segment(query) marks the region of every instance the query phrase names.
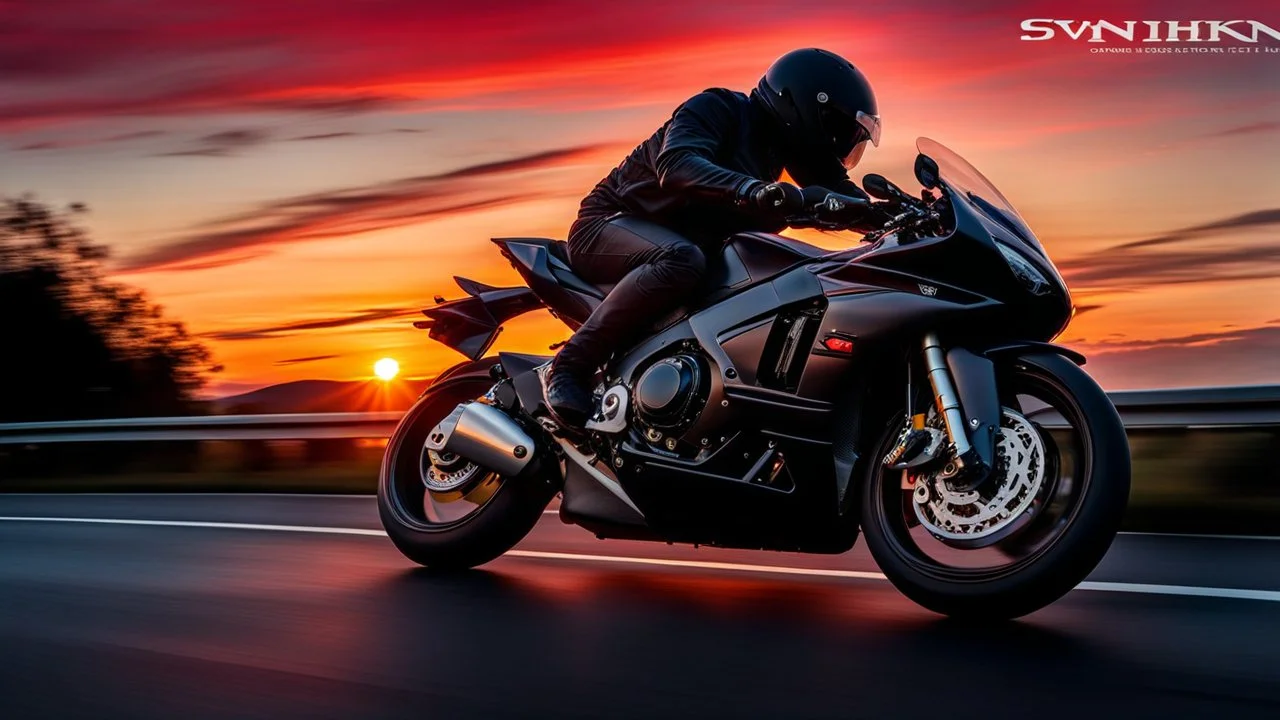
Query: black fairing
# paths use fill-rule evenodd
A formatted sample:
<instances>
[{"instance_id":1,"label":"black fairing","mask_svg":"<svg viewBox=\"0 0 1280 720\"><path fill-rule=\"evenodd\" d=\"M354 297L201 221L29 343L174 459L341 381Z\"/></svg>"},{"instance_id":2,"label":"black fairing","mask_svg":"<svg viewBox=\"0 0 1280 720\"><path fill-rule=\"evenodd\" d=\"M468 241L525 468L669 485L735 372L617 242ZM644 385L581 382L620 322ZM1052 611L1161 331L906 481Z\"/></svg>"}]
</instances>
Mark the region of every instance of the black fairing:
<instances>
[{"instance_id":1,"label":"black fairing","mask_svg":"<svg viewBox=\"0 0 1280 720\"><path fill-rule=\"evenodd\" d=\"M539 410L543 403L543 394L540 380L533 370L551 359L546 356L499 352L498 360L507 376L511 379L522 408L529 414L533 414Z\"/></svg>"},{"instance_id":2,"label":"black fairing","mask_svg":"<svg viewBox=\"0 0 1280 720\"><path fill-rule=\"evenodd\" d=\"M527 287L496 288L458 276L454 281L470 296L459 300L441 301L435 306L421 311L431 320L415 322L415 327L429 330L430 337L474 360L480 358L491 346L507 320L542 306L541 300Z\"/></svg>"},{"instance_id":3,"label":"black fairing","mask_svg":"<svg viewBox=\"0 0 1280 720\"><path fill-rule=\"evenodd\" d=\"M502 253L521 275L535 295L560 319L576 331L604 297L603 291L577 277L569 267L564 242L541 238L496 238L492 241L501 248Z\"/></svg>"},{"instance_id":4,"label":"black fairing","mask_svg":"<svg viewBox=\"0 0 1280 720\"><path fill-rule=\"evenodd\" d=\"M618 361L611 375L635 390L640 377L661 360L697 354L706 360L696 417L682 425L660 417L650 425L677 440L674 448L650 442L636 431L599 450L610 455L620 484L643 514L649 531L666 540L733 546L829 552L846 551L857 537L855 494L848 491L860 467L857 435L863 426L861 399L873 389L866 378L883 376L886 387L901 381L883 359L927 330L942 326L954 332L977 331L1001 312L1002 303L958 286L942 283L923 272L954 272L945 255L945 242L925 240L900 252L873 245L837 256L787 238L755 233L731 237L710 273L708 293L691 305L693 311L639 344ZM514 264L538 291L538 296L563 317L594 304L594 297L565 281L553 241L524 239L502 241ZM638 532L619 521L620 508L609 498L596 492L568 502L567 519L607 536L636 537ZM502 360L526 409L537 408L542 398L532 367L542 358L507 358ZM684 393L688 377L674 373L675 389L653 387L662 397L645 402L666 407L669 392ZM831 335L853 340L853 353L830 352L820 343ZM943 252L942 259L909 260L907 251ZM991 443L978 443L986 456ZM920 285L934 282L929 294ZM880 263L864 261L882 254Z\"/></svg>"},{"instance_id":5,"label":"black fairing","mask_svg":"<svg viewBox=\"0 0 1280 720\"><path fill-rule=\"evenodd\" d=\"M995 365L989 358L978 355L962 347L954 347L947 352L946 361L954 382L966 420L971 424L969 438L979 457L987 468L995 468L995 435L1000 425L1001 406L996 379Z\"/></svg>"},{"instance_id":6,"label":"black fairing","mask_svg":"<svg viewBox=\"0 0 1280 720\"><path fill-rule=\"evenodd\" d=\"M847 551L858 535L856 481L872 460L862 455L901 407L906 374L903 359L917 355L923 333L940 333L967 422L978 421L970 439L986 464L994 464L994 433L1001 419L995 367L1027 352L1070 354L1044 344L1062 330L1071 315L1066 286L1035 296L1018 282L995 243L1018 244L1037 250L998 214L949 189L952 231L942 237L885 236L873 244L834 253L785 237L751 232L731 237L710 264L705 291L634 347L621 350L601 378L604 385L624 384L629 392L628 429L615 435L595 435L589 443L599 471L613 474L643 518L586 473L573 470L566 481L562 517L605 536L645 538L740 547L829 552ZM447 304L461 335L471 337L517 308L539 301L576 329L610 289L585 282L571 271L563 243L536 237L494 240L528 284L532 297L492 295L506 290L473 286L466 306ZM499 357L521 406L531 415L541 412L541 388L534 370L546 357L503 354ZM1058 278L1047 258L1029 251L1028 259Z\"/></svg>"},{"instance_id":7,"label":"black fairing","mask_svg":"<svg viewBox=\"0 0 1280 720\"><path fill-rule=\"evenodd\" d=\"M751 285L769 279L800 262L823 256L827 251L797 240L767 233L741 233L728 239L721 250L720 257L710 262L707 286L708 291L698 304L705 306Z\"/></svg>"},{"instance_id":8,"label":"black fairing","mask_svg":"<svg viewBox=\"0 0 1280 720\"><path fill-rule=\"evenodd\" d=\"M957 230L946 236L915 239L888 236L852 259L837 256L828 262L821 275L834 283L855 287L887 288L918 296L946 299L967 307L962 325L954 328L945 321L935 323L937 328L960 330L967 340L984 342L989 339L1020 338L1047 341L1062 331L1071 317L1070 298L1056 291L1039 297L1029 293L1014 279L991 234L1009 232L994 222L982 219L964 203L955 208ZM936 295L928 296L929 288L936 288ZM973 293L973 288L981 288L981 294Z\"/></svg>"}]
</instances>

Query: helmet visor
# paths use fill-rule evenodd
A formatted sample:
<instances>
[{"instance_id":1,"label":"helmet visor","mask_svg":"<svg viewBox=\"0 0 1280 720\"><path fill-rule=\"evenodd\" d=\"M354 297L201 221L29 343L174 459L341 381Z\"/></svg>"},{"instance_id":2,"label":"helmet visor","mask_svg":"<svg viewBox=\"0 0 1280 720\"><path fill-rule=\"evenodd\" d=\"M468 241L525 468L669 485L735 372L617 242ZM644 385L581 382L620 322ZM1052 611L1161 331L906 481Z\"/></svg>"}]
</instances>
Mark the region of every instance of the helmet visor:
<instances>
[{"instance_id":1,"label":"helmet visor","mask_svg":"<svg viewBox=\"0 0 1280 720\"><path fill-rule=\"evenodd\" d=\"M851 170L859 163L865 151L867 143L866 138L856 143L850 152L841 158L841 163L846 170Z\"/></svg>"},{"instance_id":2,"label":"helmet visor","mask_svg":"<svg viewBox=\"0 0 1280 720\"><path fill-rule=\"evenodd\" d=\"M859 111L856 115L857 122L861 129L866 133L865 137L871 141L872 145L878 147L880 141L881 129L881 121L878 115L872 115Z\"/></svg>"},{"instance_id":3,"label":"helmet visor","mask_svg":"<svg viewBox=\"0 0 1280 720\"><path fill-rule=\"evenodd\" d=\"M873 146L878 146L880 135L880 121L878 116L860 111L851 116L829 107L822 115L823 127L831 142L836 156L847 170L853 168L861 158L865 150L865 145L869 140Z\"/></svg>"},{"instance_id":4,"label":"helmet visor","mask_svg":"<svg viewBox=\"0 0 1280 720\"><path fill-rule=\"evenodd\" d=\"M859 163L865 151L868 141L874 146L878 146L880 137L880 121L878 116L872 115L859 111L856 116L857 126L857 131L855 135L855 142L851 150L841 158L842 164L846 170L851 170Z\"/></svg>"}]
</instances>

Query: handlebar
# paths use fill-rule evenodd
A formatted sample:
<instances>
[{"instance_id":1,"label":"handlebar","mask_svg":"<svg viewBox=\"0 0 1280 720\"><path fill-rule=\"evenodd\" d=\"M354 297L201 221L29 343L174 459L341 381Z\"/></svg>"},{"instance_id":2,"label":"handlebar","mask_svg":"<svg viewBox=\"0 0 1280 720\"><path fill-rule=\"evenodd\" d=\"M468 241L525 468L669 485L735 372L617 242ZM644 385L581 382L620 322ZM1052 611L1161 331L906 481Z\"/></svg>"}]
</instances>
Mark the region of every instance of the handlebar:
<instances>
[{"instance_id":1,"label":"handlebar","mask_svg":"<svg viewBox=\"0 0 1280 720\"><path fill-rule=\"evenodd\" d=\"M848 230L854 224L865 219L867 210L871 205L869 199L844 195L816 186L809 186L802 190L804 212L787 218L788 224L793 227L815 227L828 230Z\"/></svg>"},{"instance_id":2,"label":"handlebar","mask_svg":"<svg viewBox=\"0 0 1280 720\"><path fill-rule=\"evenodd\" d=\"M888 218L881 227L866 233L864 241L874 241L887 234L929 225L938 222L941 216L935 205L939 202L930 195L924 199L917 199L903 193L890 200L874 202L867 198L861 198L840 194L817 187L806 187L803 192L806 210L803 214L787 218L787 223L793 227L807 227L836 231L856 229L866 230L868 226L868 211L878 214L882 218Z\"/></svg>"}]
</instances>

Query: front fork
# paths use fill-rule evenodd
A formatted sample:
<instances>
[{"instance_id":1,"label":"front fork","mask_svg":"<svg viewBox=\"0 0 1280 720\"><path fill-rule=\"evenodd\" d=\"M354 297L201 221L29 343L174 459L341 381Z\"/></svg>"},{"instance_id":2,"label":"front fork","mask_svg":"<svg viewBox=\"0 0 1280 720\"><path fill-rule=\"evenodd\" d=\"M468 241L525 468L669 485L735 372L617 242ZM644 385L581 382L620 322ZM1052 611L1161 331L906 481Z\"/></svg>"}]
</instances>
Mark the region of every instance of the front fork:
<instances>
[{"instance_id":1,"label":"front fork","mask_svg":"<svg viewBox=\"0 0 1280 720\"><path fill-rule=\"evenodd\" d=\"M965 456L971 453L973 449L968 437L968 433L958 394L946 361L946 355L936 333L927 333L923 340L923 350L929 382L933 390L936 406L943 417L948 437L954 448L956 456L962 468L966 465Z\"/></svg>"},{"instance_id":2,"label":"front fork","mask_svg":"<svg viewBox=\"0 0 1280 720\"><path fill-rule=\"evenodd\" d=\"M937 334L932 332L925 335L922 341L922 351L935 405L943 420L951 458L957 469L948 482L958 491L974 490L989 476L994 465L995 441L1001 410L993 362L962 348L944 349ZM907 425L898 444L883 461L894 470L926 465L941 456L938 440L930 435L938 433L913 423L911 373L908 369Z\"/></svg>"}]
</instances>

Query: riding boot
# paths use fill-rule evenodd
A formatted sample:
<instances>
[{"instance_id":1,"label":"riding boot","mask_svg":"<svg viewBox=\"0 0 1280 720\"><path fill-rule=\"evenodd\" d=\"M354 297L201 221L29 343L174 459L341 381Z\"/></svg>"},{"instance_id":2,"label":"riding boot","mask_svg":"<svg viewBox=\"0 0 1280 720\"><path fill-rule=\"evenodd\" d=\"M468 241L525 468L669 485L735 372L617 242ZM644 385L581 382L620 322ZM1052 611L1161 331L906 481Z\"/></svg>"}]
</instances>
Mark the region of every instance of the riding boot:
<instances>
[{"instance_id":1,"label":"riding boot","mask_svg":"<svg viewBox=\"0 0 1280 720\"><path fill-rule=\"evenodd\" d=\"M547 376L544 391L544 399L552 415L564 425L576 428L582 428L594 412L594 402L592 390L593 378L596 370L603 361L593 359L576 334L559 352L553 360Z\"/></svg>"}]
</instances>

